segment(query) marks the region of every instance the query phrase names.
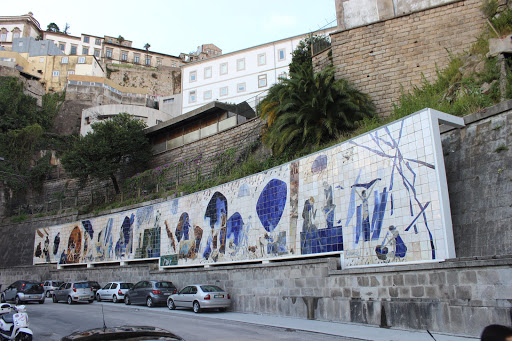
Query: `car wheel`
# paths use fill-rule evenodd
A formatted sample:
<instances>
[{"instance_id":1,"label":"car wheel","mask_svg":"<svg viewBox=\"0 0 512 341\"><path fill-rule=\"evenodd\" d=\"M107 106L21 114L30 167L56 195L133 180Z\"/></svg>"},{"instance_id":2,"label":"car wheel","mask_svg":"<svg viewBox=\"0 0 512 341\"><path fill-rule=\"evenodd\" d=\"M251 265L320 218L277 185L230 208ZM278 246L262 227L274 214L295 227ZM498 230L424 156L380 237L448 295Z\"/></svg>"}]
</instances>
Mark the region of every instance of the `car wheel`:
<instances>
[{"instance_id":1,"label":"car wheel","mask_svg":"<svg viewBox=\"0 0 512 341\"><path fill-rule=\"evenodd\" d=\"M193 309L194 313L200 313L201 311L201 309L199 303L200 302L194 301L193 305Z\"/></svg>"},{"instance_id":2,"label":"car wheel","mask_svg":"<svg viewBox=\"0 0 512 341\"><path fill-rule=\"evenodd\" d=\"M148 307L153 307L154 305L154 303L151 297L148 297L146 301L147 308Z\"/></svg>"},{"instance_id":3,"label":"car wheel","mask_svg":"<svg viewBox=\"0 0 512 341\"><path fill-rule=\"evenodd\" d=\"M89 303L90 304L94 302L94 300L90 300L88 301Z\"/></svg>"},{"instance_id":4,"label":"car wheel","mask_svg":"<svg viewBox=\"0 0 512 341\"><path fill-rule=\"evenodd\" d=\"M67 302L69 305L73 304L73 300L72 300L71 296L68 296Z\"/></svg>"},{"instance_id":5,"label":"car wheel","mask_svg":"<svg viewBox=\"0 0 512 341\"><path fill-rule=\"evenodd\" d=\"M131 304L129 296L125 296L124 303L125 301L125 305L130 305Z\"/></svg>"},{"instance_id":6,"label":"car wheel","mask_svg":"<svg viewBox=\"0 0 512 341\"><path fill-rule=\"evenodd\" d=\"M117 295L113 295L112 300L113 303L117 303L118 301Z\"/></svg>"},{"instance_id":7,"label":"car wheel","mask_svg":"<svg viewBox=\"0 0 512 341\"><path fill-rule=\"evenodd\" d=\"M55 295L53 295L53 303L58 303L58 301Z\"/></svg>"},{"instance_id":8,"label":"car wheel","mask_svg":"<svg viewBox=\"0 0 512 341\"><path fill-rule=\"evenodd\" d=\"M221 312L225 312L226 310L226 308L219 308L218 311Z\"/></svg>"},{"instance_id":9,"label":"car wheel","mask_svg":"<svg viewBox=\"0 0 512 341\"><path fill-rule=\"evenodd\" d=\"M96 300L99 302L101 302L101 298L99 294L96 295Z\"/></svg>"},{"instance_id":10,"label":"car wheel","mask_svg":"<svg viewBox=\"0 0 512 341\"><path fill-rule=\"evenodd\" d=\"M167 305L170 310L175 310L176 308L176 306L173 300L171 299L170 298L167 302Z\"/></svg>"},{"instance_id":11,"label":"car wheel","mask_svg":"<svg viewBox=\"0 0 512 341\"><path fill-rule=\"evenodd\" d=\"M45 303L45 299L44 298L38 302L40 303L38 304L44 304Z\"/></svg>"},{"instance_id":12,"label":"car wheel","mask_svg":"<svg viewBox=\"0 0 512 341\"><path fill-rule=\"evenodd\" d=\"M18 297L20 296L16 296L15 299L15 305L20 305L22 302L20 298Z\"/></svg>"},{"instance_id":13,"label":"car wheel","mask_svg":"<svg viewBox=\"0 0 512 341\"><path fill-rule=\"evenodd\" d=\"M5 298L6 297L2 294L0 298L0 302L3 303L7 302L6 301Z\"/></svg>"}]
</instances>

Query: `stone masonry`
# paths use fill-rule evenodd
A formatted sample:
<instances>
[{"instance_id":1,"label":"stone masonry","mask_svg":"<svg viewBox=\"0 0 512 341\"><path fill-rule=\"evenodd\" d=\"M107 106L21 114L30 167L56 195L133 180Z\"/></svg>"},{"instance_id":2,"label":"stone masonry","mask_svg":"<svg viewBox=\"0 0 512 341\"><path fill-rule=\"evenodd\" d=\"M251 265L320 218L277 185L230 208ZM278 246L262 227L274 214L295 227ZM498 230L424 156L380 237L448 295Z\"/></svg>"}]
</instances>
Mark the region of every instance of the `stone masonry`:
<instances>
[{"instance_id":1,"label":"stone masonry","mask_svg":"<svg viewBox=\"0 0 512 341\"><path fill-rule=\"evenodd\" d=\"M234 127L205 138L199 140L170 150L153 156L151 160L150 168L155 168L166 164L185 159L192 159L201 155L204 161L215 155L231 148L240 149L260 139L263 123L259 118L255 118ZM214 165L207 163L203 163L200 167L200 174L205 175L210 174ZM193 168L189 168L181 175L186 178L192 176L195 172Z\"/></svg>"},{"instance_id":2,"label":"stone masonry","mask_svg":"<svg viewBox=\"0 0 512 341\"><path fill-rule=\"evenodd\" d=\"M55 265L32 266L35 229L89 218L73 214L40 218L18 224L4 223L0 226L2 235L11 237L0 239L0 284L7 285L20 278L42 280L50 278L63 280L80 279L96 280L101 283L113 280L136 281L149 278L159 278L171 280L180 288L191 282L217 283L232 293L234 311L259 313L343 322L363 323L384 327L422 329L441 332L478 336L484 326L490 323L511 324L512 262L510 222L512 206L511 183L510 126L512 118L512 100L465 117L466 128L442 132L443 145L453 221L457 258L439 263L428 263L394 266L340 269L338 257L316 258L260 264L238 264L200 268L180 268L158 271L156 263L133 262L126 266L103 265L92 268L77 266L57 270ZM103 213L137 208L140 204Z\"/></svg>"},{"instance_id":3,"label":"stone masonry","mask_svg":"<svg viewBox=\"0 0 512 341\"><path fill-rule=\"evenodd\" d=\"M449 4L375 23L338 32L331 34L333 63L336 68L336 77L345 79L353 83L360 90L370 95L374 101L380 115L389 115L392 110L392 103L397 102L403 85L405 91L421 83L423 74L428 81L436 79L436 68L447 64L451 56L469 50L487 24L484 16L480 10L481 0L464 0ZM320 54L316 59L325 58L325 54ZM318 59L313 64L319 64Z\"/></svg>"}]
</instances>

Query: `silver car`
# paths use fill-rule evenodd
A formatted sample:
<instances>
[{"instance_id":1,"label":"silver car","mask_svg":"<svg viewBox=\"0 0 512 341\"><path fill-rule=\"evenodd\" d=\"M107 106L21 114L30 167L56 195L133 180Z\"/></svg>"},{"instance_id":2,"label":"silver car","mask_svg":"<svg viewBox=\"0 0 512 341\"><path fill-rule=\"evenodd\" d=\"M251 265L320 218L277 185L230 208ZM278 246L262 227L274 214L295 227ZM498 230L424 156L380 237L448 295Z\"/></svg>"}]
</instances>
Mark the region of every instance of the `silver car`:
<instances>
[{"instance_id":1,"label":"silver car","mask_svg":"<svg viewBox=\"0 0 512 341\"><path fill-rule=\"evenodd\" d=\"M53 296L53 291L62 285L64 283L61 281L46 280L43 284L45 293L45 296L49 298Z\"/></svg>"},{"instance_id":2,"label":"silver car","mask_svg":"<svg viewBox=\"0 0 512 341\"><path fill-rule=\"evenodd\" d=\"M112 300L114 304L119 301L123 301L125 296L126 292L133 287L133 283L121 282L110 282L102 288L96 292L96 297L97 301L106 300Z\"/></svg>"},{"instance_id":3,"label":"silver car","mask_svg":"<svg viewBox=\"0 0 512 341\"><path fill-rule=\"evenodd\" d=\"M16 305L22 304L24 302L35 301L43 304L45 300L44 290L43 283L35 283L27 281L16 281L9 286L2 292L0 296L0 300L2 303L8 301L14 301Z\"/></svg>"},{"instance_id":4,"label":"silver car","mask_svg":"<svg viewBox=\"0 0 512 341\"><path fill-rule=\"evenodd\" d=\"M220 311L224 311L231 305L231 299L229 294L218 286L202 284L197 284L193 285L190 285L184 288L178 293L170 296L167 301L168 308L172 310L176 309L177 307L192 308L195 313L199 313L203 309L219 309Z\"/></svg>"},{"instance_id":5,"label":"silver car","mask_svg":"<svg viewBox=\"0 0 512 341\"><path fill-rule=\"evenodd\" d=\"M69 304L73 304L75 302L87 302L92 303L94 299L94 293L92 288L87 281L80 281L78 282L68 282L63 284L58 288L54 290L53 298L53 302L56 303L60 301L65 301Z\"/></svg>"}]
</instances>

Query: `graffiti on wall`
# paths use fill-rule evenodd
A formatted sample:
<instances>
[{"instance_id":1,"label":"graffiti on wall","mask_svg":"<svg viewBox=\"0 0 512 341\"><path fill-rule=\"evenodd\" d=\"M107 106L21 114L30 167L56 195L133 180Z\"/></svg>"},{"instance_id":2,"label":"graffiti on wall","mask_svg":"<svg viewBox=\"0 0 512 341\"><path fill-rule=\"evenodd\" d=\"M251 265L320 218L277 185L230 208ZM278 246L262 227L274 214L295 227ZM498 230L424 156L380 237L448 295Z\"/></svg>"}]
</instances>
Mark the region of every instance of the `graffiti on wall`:
<instances>
[{"instance_id":1,"label":"graffiti on wall","mask_svg":"<svg viewBox=\"0 0 512 341\"><path fill-rule=\"evenodd\" d=\"M454 254L446 188L439 134L437 115L443 115L444 122L450 122L450 116L427 109L351 140L322 151L255 175L187 196L133 210L62 225L37 229L35 236L34 263L82 264L143 259L159 259L162 266L181 266L307 256L328 253L344 253L345 266L359 266L379 264L441 260Z\"/></svg>"}]
</instances>

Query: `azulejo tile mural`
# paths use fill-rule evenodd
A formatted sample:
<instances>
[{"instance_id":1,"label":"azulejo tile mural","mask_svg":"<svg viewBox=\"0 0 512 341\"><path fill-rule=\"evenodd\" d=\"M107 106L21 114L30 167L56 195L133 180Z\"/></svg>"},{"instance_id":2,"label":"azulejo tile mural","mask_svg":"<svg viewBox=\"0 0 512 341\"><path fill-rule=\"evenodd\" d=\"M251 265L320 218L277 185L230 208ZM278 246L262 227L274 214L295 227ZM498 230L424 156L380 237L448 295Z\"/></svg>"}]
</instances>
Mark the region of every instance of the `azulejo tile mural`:
<instances>
[{"instance_id":1,"label":"azulejo tile mural","mask_svg":"<svg viewBox=\"0 0 512 341\"><path fill-rule=\"evenodd\" d=\"M439 130L440 123L463 127L463 120L431 109L424 110L341 144L261 173L213 188L169 201L119 213L67 224L37 229L35 237L34 263L83 264L132 261L139 259L160 259L160 265L165 267L266 260L334 253L343 254L344 266L363 266L412 262L435 261L455 257L447 187Z\"/></svg>"}]
</instances>

